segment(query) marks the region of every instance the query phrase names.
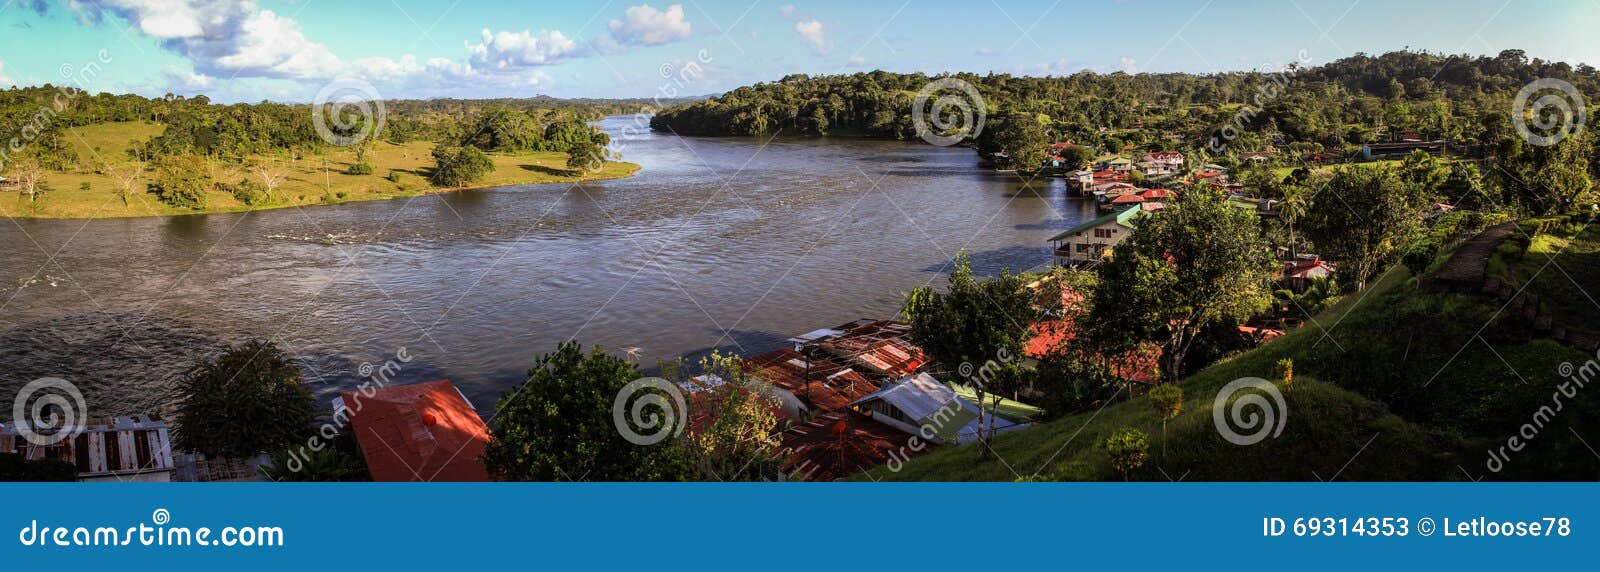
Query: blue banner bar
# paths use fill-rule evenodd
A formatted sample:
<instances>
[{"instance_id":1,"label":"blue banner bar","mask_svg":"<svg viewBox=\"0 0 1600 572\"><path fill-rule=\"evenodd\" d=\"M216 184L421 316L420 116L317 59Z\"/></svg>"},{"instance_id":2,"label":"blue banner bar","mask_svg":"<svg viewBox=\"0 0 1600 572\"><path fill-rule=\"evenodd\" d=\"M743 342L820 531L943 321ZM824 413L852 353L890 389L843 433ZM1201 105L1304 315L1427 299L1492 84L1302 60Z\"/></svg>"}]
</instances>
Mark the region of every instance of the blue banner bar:
<instances>
[{"instance_id":1,"label":"blue banner bar","mask_svg":"<svg viewBox=\"0 0 1600 572\"><path fill-rule=\"evenodd\" d=\"M7 484L5 509L0 509L0 558L9 570L222 566L230 570L267 569L289 564L356 569L470 569L503 562L524 569L726 569L749 570L913 569L1058 570L1107 565L1128 569L1393 569L1412 564L1432 568L1592 564L1600 488L1594 483L1538 484L1105 483L1059 484L240 484L137 485Z\"/></svg>"}]
</instances>

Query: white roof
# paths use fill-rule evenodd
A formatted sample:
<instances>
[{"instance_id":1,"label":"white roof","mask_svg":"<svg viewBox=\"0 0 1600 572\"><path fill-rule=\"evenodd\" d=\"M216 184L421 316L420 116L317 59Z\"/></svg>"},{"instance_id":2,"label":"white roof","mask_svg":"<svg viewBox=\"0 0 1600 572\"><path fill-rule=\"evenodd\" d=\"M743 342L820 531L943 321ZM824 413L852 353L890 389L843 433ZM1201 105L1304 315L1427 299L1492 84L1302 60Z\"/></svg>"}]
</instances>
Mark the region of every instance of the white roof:
<instances>
[{"instance_id":1,"label":"white roof","mask_svg":"<svg viewBox=\"0 0 1600 572\"><path fill-rule=\"evenodd\" d=\"M926 373L919 373L901 379L892 385L864 397L852 403L854 405L878 399L883 400L898 409L910 419L920 421L933 415L953 401L962 401L951 388Z\"/></svg>"},{"instance_id":2,"label":"white roof","mask_svg":"<svg viewBox=\"0 0 1600 572\"><path fill-rule=\"evenodd\" d=\"M797 344L803 344L831 336L843 334L845 332L835 329L825 328L810 332L791 338L787 341Z\"/></svg>"}]
</instances>

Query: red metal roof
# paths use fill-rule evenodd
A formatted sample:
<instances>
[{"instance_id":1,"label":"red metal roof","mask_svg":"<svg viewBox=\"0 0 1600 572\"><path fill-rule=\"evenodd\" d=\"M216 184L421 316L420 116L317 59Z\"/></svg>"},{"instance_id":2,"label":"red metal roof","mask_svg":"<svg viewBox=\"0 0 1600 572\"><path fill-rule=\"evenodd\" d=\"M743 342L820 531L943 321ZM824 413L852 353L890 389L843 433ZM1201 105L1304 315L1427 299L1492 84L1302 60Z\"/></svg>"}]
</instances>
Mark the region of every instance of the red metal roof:
<instances>
[{"instance_id":1,"label":"red metal roof","mask_svg":"<svg viewBox=\"0 0 1600 572\"><path fill-rule=\"evenodd\" d=\"M1142 203L1145 199L1139 195L1132 194L1116 196L1115 198L1110 201L1111 204L1125 204Z\"/></svg>"},{"instance_id":2,"label":"red metal roof","mask_svg":"<svg viewBox=\"0 0 1600 572\"><path fill-rule=\"evenodd\" d=\"M490 478L478 459L489 439L489 429L468 402L449 380L441 380L416 384L381 388L369 397L357 392L347 392L341 396L374 481L486 481Z\"/></svg>"},{"instance_id":3,"label":"red metal roof","mask_svg":"<svg viewBox=\"0 0 1600 572\"><path fill-rule=\"evenodd\" d=\"M921 451L912 451L911 440L913 436L853 411L848 410L823 415L808 423L786 431L782 443L791 454L783 467L784 472L802 480L815 481L834 481L888 463L893 459L904 460L932 449L932 444L922 443Z\"/></svg>"},{"instance_id":4,"label":"red metal roof","mask_svg":"<svg viewBox=\"0 0 1600 572\"><path fill-rule=\"evenodd\" d=\"M822 411L836 411L846 409L851 402L878 390L880 386L846 365L826 356L820 356L810 361L810 384L807 383L807 358L796 350L786 348L746 359L744 363L745 372L760 378L801 398L809 401L811 406Z\"/></svg>"},{"instance_id":5,"label":"red metal roof","mask_svg":"<svg viewBox=\"0 0 1600 572\"><path fill-rule=\"evenodd\" d=\"M863 320L836 327L842 333L818 339L815 343L817 347L868 373L894 379L898 379L915 372L929 361L922 349L909 341L910 325L889 321Z\"/></svg>"}]
</instances>

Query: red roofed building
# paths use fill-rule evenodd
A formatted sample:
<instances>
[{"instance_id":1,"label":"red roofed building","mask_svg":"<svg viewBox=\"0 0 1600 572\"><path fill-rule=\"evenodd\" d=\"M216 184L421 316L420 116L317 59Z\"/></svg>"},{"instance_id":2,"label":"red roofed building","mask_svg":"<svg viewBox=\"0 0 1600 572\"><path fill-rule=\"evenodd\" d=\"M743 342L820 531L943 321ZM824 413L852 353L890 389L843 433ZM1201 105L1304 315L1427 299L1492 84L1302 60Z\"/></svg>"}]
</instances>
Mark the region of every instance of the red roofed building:
<instances>
[{"instance_id":1,"label":"red roofed building","mask_svg":"<svg viewBox=\"0 0 1600 572\"><path fill-rule=\"evenodd\" d=\"M465 396L447 379L416 384L381 388L369 395L359 392L346 392L335 400L335 417L346 415L359 443L373 479L380 482L487 481L490 477L478 459L490 437L489 430Z\"/></svg>"},{"instance_id":2,"label":"red roofed building","mask_svg":"<svg viewBox=\"0 0 1600 572\"><path fill-rule=\"evenodd\" d=\"M809 359L799 351L785 348L743 360L746 373L772 384L780 392L779 399L784 410L793 418L803 418L809 410L836 411L847 409L851 402L877 391L880 386L838 360L826 355L817 355Z\"/></svg>"},{"instance_id":3,"label":"red roofed building","mask_svg":"<svg viewBox=\"0 0 1600 572\"><path fill-rule=\"evenodd\" d=\"M1159 346L1147 345L1120 356L1113 356L1108 361L1113 374L1125 380L1147 384L1159 383L1159 360L1163 353ZM1029 326L1033 334L1023 351L1025 356L1035 359L1042 359L1076 337L1075 323L1070 317L1064 319L1035 322ZM1083 296L1063 287L1062 300L1064 305L1071 306L1082 302Z\"/></svg>"},{"instance_id":4,"label":"red roofed building","mask_svg":"<svg viewBox=\"0 0 1600 572\"><path fill-rule=\"evenodd\" d=\"M815 481L834 481L885 464L893 466L932 448L932 444L913 442L914 437L857 412L846 410L820 416L815 420L786 431L782 437L783 446L791 452L781 470L796 480Z\"/></svg>"},{"instance_id":5,"label":"red roofed building","mask_svg":"<svg viewBox=\"0 0 1600 572\"><path fill-rule=\"evenodd\" d=\"M1146 200L1162 200L1172 198L1176 196L1176 193L1170 190L1163 188L1158 188L1156 189L1151 189L1140 192L1139 195Z\"/></svg>"},{"instance_id":6,"label":"red roofed building","mask_svg":"<svg viewBox=\"0 0 1600 572\"><path fill-rule=\"evenodd\" d=\"M1127 194L1115 197L1109 203L1113 205L1124 205L1141 203L1146 200L1141 196L1136 194Z\"/></svg>"}]
</instances>

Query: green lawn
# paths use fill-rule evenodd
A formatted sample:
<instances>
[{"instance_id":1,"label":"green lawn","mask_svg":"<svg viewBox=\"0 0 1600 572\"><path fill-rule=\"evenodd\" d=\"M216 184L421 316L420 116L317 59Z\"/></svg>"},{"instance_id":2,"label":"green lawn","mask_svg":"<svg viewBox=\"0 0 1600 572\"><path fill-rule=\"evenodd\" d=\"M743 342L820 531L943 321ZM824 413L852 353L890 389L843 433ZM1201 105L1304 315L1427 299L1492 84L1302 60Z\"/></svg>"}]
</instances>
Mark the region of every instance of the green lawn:
<instances>
[{"instance_id":1,"label":"green lawn","mask_svg":"<svg viewBox=\"0 0 1600 572\"><path fill-rule=\"evenodd\" d=\"M144 190L152 178L147 168L139 171L130 188L134 189L126 204L117 196L119 180L145 166L127 158L126 149L158 134L164 128L152 123L128 122L67 129L66 139L79 149L80 167L72 172L47 174L46 182L52 190L36 205L26 203L17 195L0 198L0 215L11 217L62 218L112 218L253 210L224 192L208 192L205 210L178 209L162 203ZM310 155L298 160L283 160L278 163L287 175L276 201L253 208L262 209L397 198L462 189L434 187L425 179L433 163L431 153L434 143L417 141L399 145L383 142L372 144L367 161L375 167L371 175L349 175L344 172L354 161L352 149L336 149L323 156ZM629 177L639 168L635 163L608 162L599 173L575 173L566 169L567 155L558 151L514 154L489 154L497 169L471 188L543 183L559 183ZM212 175L217 181L235 183L251 175L234 165L212 164ZM386 178L391 170L397 173L397 183Z\"/></svg>"},{"instance_id":2,"label":"green lawn","mask_svg":"<svg viewBox=\"0 0 1600 572\"><path fill-rule=\"evenodd\" d=\"M1017 422L1027 422L1044 412L1037 407L1009 399L1003 398L998 407L998 416ZM972 387L959 384L950 384L959 397L973 403L978 403L976 392ZM993 400L992 396L985 395L985 408Z\"/></svg>"}]
</instances>

